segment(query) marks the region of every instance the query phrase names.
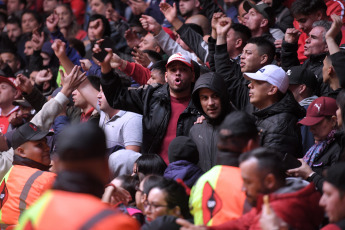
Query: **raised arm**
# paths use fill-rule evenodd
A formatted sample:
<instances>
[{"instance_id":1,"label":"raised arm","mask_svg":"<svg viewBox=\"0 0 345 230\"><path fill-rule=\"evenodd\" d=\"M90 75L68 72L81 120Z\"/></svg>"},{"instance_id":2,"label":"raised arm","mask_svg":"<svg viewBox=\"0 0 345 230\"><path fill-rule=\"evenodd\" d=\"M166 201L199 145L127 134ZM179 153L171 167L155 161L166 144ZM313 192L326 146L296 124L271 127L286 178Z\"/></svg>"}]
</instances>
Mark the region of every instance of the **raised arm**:
<instances>
[{"instance_id":1,"label":"raised arm","mask_svg":"<svg viewBox=\"0 0 345 230\"><path fill-rule=\"evenodd\" d=\"M331 27L328 31L325 36L330 55L331 61L332 59L332 64L335 70L339 80L340 86L345 89L345 73L343 65L344 65L345 61L345 53L341 51L338 45L335 40L336 35L341 32L342 22L341 18L337 15L331 15L333 22Z\"/></svg>"},{"instance_id":2,"label":"raised arm","mask_svg":"<svg viewBox=\"0 0 345 230\"><path fill-rule=\"evenodd\" d=\"M158 45L162 48L164 52L170 56L171 55L179 52L183 54L188 56L197 62L197 58L196 55L189 52L185 50L167 34L157 22L154 18L146 15L143 15L140 21L144 29L145 29L150 32L153 32L155 38Z\"/></svg>"},{"instance_id":3,"label":"raised arm","mask_svg":"<svg viewBox=\"0 0 345 230\"><path fill-rule=\"evenodd\" d=\"M232 24L232 20L230 18L226 17L221 17L217 20L216 29L216 34L217 38L216 42L215 59L215 66L216 72L220 74L221 75L225 76L230 75L234 64L235 65L237 64L231 61L230 62L230 57L227 51L227 43L226 39L228 31L229 31Z\"/></svg>"},{"instance_id":4,"label":"raised arm","mask_svg":"<svg viewBox=\"0 0 345 230\"><path fill-rule=\"evenodd\" d=\"M66 53L66 43L59 39L55 39L52 45L52 49L53 49L55 54L58 58L66 73L69 74L72 70L74 68L74 64L73 63L69 58Z\"/></svg>"},{"instance_id":5,"label":"raised arm","mask_svg":"<svg viewBox=\"0 0 345 230\"><path fill-rule=\"evenodd\" d=\"M63 86L60 93L58 93L56 97L45 103L41 110L34 116L31 122L35 124L43 130L48 130L52 124L54 120L62 111L69 101L68 98L71 94L81 83L85 78L85 73L79 74L82 72L79 72L80 67L74 67L70 74L66 75L61 71Z\"/></svg>"},{"instance_id":6,"label":"raised arm","mask_svg":"<svg viewBox=\"0 0 345 230\"><path fill-rule=\"evenodd\" d=\"M175 29L175 31L179 34L181 38L194 53L205 63L208 61L208 47L207 43L203 40L203 37L188 26L181 21L177 16L176 4L174 3L172 7L168 3L162 2L160 4L160 9L165 16L168 21L172 24Z\"/></svg>"},{"instance_id":7,"label":"raised arm","mask_svg":"<svg viewBox=\"0 0 345 230\"><path fill-rule=\"evenodd\" d=\"M46 25L50 33L52 38L54 41L58 39L65 43L66 45L64 51L70 60L73 64L74 65L80 65L80 61L81 57L76 50L68 45L68 41L65 39L63 35L60 31L57 26L59 21L58 15L56 13L52 13L46 20Z\"/></svg>"},{"instance_id":8,"label":"raised arm","mask_svg":"<svg viewBox=\"0 0 345 230\"><path fill-rule=\"evenodd\" d=\"M117 54L113 54L113 56L111 60L111 67L114 69L118 68L119 69L123 72L129 76L131 76L135 81L141 85L145 85L150 78L151 76L151 71L148 69L139 64L135 63L129 62L120 58ZM140 51L136 49L135 47L135 50ZM146 55L144 54L142 53L142 55Z\"/></svg>"},{"instance_id":9,"label":"raised arm","mask_svg":"<svg viewBox=\"0 0 345 230\"><path fill-rule=\"evenodd\" d=\"M286 31L284 39L282 44L281 55L281 67L286 71L293 66L297 66L300 65L297 54L298 46L298 40L301 33L300 31L294 28L288 28Z\"/></svg>"},{"instance_id":10,"label":"raised arm","mask_svg":"<svg viewBox=\"0 0 345 230\"><path fill-rule=\"evenodd\" d=\"M104 94L110 106L116 109L118 109L135 112L135 113L142 114L143 112L143 102L145 97L147 97L143 89L132 90L128 90L127 88L122 85L120 78L118 74L113 72L111 65L111 61L113 54L112 50L108 48L105 49L108 53L103 62L100 62L101 70L102 74L101 83ZM92 52L100 52L99 44L96 44Z\"/></svg>"},{"instance_id":11,"label":"raised arm","mask_svg":"<svg viewBox=\"0 0 345 230\"><path fill-rule=\"evenodd\" d=\"M342 22L342 18L341 20L340 16L333 14L331 17L333 21L331 28L328 30L325 36L326 41L330 55L331 55L340 51L340 49L338 45L335 40L336 36L341 32Z\"/></svg>"}]
</instances>

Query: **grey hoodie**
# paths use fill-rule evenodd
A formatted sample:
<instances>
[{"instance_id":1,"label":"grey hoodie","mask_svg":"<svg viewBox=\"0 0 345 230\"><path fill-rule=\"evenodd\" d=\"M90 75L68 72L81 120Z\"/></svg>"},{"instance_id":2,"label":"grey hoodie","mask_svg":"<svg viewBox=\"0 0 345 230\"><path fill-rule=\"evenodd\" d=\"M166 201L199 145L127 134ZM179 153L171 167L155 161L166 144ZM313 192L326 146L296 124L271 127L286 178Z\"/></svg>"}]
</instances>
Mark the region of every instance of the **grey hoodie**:
<instances>
[{"instance_id":1,"label":"grey hoodie","mask_svg":"<svg viewBox=\"0 0 345 230\"><path fill-rule=\"evenodd\" d=\"M191 137L196 144L199 152L199 167L205 172L212 168L216 162L217 145L218 135L218 127L224 119L227 114L234 110L233 106L231 104L228 96L227 89L226 85L222 77L213 72L209 72L200 76L196 82L192 94L192 98L193 102L196 107L202 114L207 119L201 124L196 124L192 126L189 136ZM202 88L208 88L217 93L221 100L221 114L216 119L212 119L206 115L201 106L199 96L199 90Z\"/></svg>"}]
</instances>

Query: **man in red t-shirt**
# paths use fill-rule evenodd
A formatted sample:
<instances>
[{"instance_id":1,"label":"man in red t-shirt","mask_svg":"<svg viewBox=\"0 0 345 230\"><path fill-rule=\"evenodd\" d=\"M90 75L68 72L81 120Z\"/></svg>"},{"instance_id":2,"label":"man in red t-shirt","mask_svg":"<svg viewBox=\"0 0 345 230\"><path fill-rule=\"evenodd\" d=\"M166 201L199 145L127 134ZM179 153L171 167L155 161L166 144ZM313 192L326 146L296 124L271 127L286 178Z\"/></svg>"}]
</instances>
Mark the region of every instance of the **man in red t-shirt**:
<instances>
[{"instance_id":1,"label":"man in red t-shirt","mask_svg":"<svg viewBox=\"0 0 345 230\"><path fill-rule=\"evenodd\" d=\"M6 133L9 125L9 118L11 114L19 109L19 107L12 104L12 102L20 97L21 93L17 88L14 83L15 78L8 78L1 76L0 77L0 130L2 133Z\"/></svg>"}]
</instances>

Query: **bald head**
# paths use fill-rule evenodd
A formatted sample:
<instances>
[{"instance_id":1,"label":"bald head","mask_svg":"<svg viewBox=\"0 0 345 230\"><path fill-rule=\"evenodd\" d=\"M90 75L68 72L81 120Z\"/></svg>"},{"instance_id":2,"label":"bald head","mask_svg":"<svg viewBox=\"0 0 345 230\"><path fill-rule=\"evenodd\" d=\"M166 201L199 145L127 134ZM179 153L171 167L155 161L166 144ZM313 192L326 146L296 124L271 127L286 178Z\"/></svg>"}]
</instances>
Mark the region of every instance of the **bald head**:
<instances>
[{"instance_id":1,"label":"bald head","mask_svg":"<svg viewBox=\"0 0 345 230\"><path fill-rule=\"evenodd\" d=\"M202 28L204 35L210 34L210 23L208 19L203 15L199 14L189 17L185 22L186 24L191 23L199 25Z\"/></svg>"}]
</instances>

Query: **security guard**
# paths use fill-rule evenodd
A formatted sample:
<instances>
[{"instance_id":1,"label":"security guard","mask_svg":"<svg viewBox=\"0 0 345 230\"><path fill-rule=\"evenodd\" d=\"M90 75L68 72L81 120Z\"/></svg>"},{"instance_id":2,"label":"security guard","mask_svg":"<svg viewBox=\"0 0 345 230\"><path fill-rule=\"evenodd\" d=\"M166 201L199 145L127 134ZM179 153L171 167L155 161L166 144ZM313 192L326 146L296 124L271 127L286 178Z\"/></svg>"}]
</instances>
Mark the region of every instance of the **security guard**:
<instances>
[{"instance_id":1,"label":"security guard","mask_svg":"<svg viewBox=\"0 0 345 230\"><path fill-rule=\"evenodd\" d=\"M54 134L48 131L42 131L34 124L29 122L21 126L13 133L12 142L14 152L13 165L1 181L0 188L0 226L2 230L11 225L16 225L21 214L42 195L45 191L51 187L57 175L48 171L50 166L50 149L47 143L46 136Z\"/></svg>"}]
</instances>

